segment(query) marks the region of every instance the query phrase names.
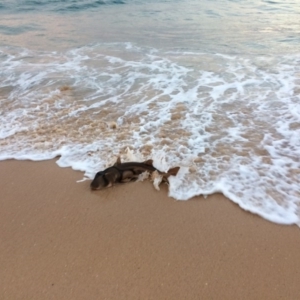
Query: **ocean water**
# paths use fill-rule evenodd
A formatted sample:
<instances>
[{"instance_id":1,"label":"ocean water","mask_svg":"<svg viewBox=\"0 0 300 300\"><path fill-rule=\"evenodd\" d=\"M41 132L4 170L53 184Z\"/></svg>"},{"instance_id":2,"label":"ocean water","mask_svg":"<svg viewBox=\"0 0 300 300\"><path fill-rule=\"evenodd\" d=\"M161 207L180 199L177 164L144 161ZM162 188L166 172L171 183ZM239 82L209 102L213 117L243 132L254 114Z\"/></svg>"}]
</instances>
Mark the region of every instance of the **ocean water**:
<instances>
[{"instance_id":1,"label":"ocean water","mask_svg":"<svg viewBox=\"0 0 300 300\"><path fill-rule=\"evenodd\" d=\"M156 167L164 171L171 167L181 166L179 174L170 179L169 195L179 200L186 200L196 195L208 195L219 191L244 209L273 222L284 224L300 224L300 7L298 1L178 0L159 1L111 0L100 1L52 0L7 0L0 3L0 160L17 159L44 160L58 157L57 165L83 171L85 178L92 179L95 173L109 165L120 155L124 161L153 159Z\"/></svg>"}]
</instances>

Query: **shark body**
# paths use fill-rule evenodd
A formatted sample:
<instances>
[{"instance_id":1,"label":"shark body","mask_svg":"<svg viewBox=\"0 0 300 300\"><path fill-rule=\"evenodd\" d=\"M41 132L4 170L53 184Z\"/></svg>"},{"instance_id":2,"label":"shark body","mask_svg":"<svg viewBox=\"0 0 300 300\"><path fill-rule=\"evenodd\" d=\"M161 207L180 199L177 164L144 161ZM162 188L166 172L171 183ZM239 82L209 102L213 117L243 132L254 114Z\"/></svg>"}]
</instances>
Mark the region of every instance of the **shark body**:
<instances>
[{"instance_id":1,"label":"shark body","mask_svg":"<svg viewBox=\"0 0 300 300\"><path fill-rule=\"evenodd\" d=\"M167 173L161 172L154 167L153 166L153 161L149 160L142 162L130 162L122 163L119 157L114 165L104 170L97 173L94 178L90 185L91 189L96 190L110 187L117 183L123 183L131 181L136 181L140 174L146 171L150 173L156 171L163 176L164 181L167 181L167 178L172 175L176 175L179 169L179 167L174 168L170 169Z\"/></svg>"}]
</instances>

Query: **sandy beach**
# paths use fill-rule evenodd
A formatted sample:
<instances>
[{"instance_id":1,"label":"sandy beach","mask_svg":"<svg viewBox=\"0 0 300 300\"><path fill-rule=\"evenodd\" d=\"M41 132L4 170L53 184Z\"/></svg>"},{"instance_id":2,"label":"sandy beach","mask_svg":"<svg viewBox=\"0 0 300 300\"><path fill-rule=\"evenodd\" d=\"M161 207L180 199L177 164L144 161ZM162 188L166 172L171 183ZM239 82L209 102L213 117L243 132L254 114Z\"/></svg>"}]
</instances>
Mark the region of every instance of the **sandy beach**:
<instances>
[{"instance_id":1,"label":"sandy beach","mask_svg":"<svg viewBox=\"0 0 300 300\"><path fill-rule=\"evenodd\" d=\"M1 299L40 299L224 299L298 299L300 294L300 233L298 227L277 225L244 211L220 194L206 198L198 197L188 201L177 201L167 196L167 186L163 187L158 193L149 182L127 184L102 191L89 191L89 181L77 183L83 173L57 167L54 161L35 162L11 160L0 162L0 186L1 194L0 225L1 231L0 264Z\"/></svg>"}]
</instances>

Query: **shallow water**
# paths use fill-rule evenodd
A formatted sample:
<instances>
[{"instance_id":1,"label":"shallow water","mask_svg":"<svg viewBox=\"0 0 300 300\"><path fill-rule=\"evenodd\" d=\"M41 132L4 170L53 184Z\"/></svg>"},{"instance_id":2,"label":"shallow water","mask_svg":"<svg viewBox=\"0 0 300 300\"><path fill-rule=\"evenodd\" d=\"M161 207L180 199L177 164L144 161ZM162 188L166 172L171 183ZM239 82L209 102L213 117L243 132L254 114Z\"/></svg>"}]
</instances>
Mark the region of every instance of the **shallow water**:
<instances>
[{"instance_id":1,"label":"shallow water","mask_svg":"<svg viewBox=\"0 0 300 300\"><path fill-rule=\"evenodd\" d=\"M170 180L170 196L184 200L200 194L223 193L243 208L274 222L286 224L299 223L300 175L300 94L299 15L300 11L296 3L290 2L253 1L249 3L242 1L152 1L145 3L134 1L25 1L17 5L15 1L5 1L0 8L0 71L0 159L25 159L42 160L59 156L58 164L63 167L69 166L85 172L86 177L92 178L94 173L108 165L121 153L123 160L153 158L156 166L163 170L179 164L182 168L177 177Z\"/></svg>"}]
</instances>

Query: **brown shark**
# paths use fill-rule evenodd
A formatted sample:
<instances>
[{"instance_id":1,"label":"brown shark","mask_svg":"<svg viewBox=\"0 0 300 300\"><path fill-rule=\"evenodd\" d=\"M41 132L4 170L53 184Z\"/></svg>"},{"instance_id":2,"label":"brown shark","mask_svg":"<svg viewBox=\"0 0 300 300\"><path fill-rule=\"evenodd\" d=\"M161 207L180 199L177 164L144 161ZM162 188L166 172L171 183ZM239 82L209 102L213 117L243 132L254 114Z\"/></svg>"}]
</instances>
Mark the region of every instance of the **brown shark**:
<instances>
[{"instance_id":1,"label":"brown shark","mask_svg":"<svg viewBox=\"0 0 300 300\"><path fill-rule=\"evenodd\" d=\"M179 167L171 168L167 173L161 172L154 167L153 166L153 161L149 160L142 162L131 162L121 163L120 156L114 165L102 171L98 172L93 180L90 185L91 189L96 190L105 188L110 187L117 183L123 183L131 181L137 180L138 176L144 172L147 171L151 173L157 170L159 174L163 176L163 181L168 181L167 178L172 175L176 176L179 170Z\"/></svg>"}]
</instances>

